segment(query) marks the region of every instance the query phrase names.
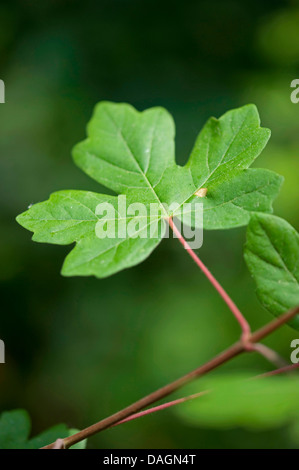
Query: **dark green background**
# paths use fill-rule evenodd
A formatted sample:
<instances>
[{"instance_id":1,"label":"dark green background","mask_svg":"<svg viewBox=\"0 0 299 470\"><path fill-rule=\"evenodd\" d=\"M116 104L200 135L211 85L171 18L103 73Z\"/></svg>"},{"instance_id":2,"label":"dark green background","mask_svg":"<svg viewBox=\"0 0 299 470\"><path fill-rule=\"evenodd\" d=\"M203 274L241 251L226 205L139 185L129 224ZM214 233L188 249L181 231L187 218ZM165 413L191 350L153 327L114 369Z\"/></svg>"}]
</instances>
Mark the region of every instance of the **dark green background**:
<instances>
[{"instance_id":1,"label":"dark green background","mask_svg":"<svg viewBox=\"0 0 299 470\"><path fill-rule=\"evenodd\" d=\"M32 416L34 434L59 421L80 429L117 410L202 363L233 342L239 336L239 328L225 305L176 241L165 240L144 264L102 280L91 278L63 278L59 273L64 257L70 248L32 243L29 233L15 223L15 216L33 203L47 199L50 193L62 189L104 190L75 167L70 154L72 146L84 137L86 123L96 102L106 100L129 102L140 110L155 105L163 105L173 114L177 128L177 159L181 164L186 161L198 131L210 115L218 116L227 110L250 102L257 104L263 125L272 129L272 138L256 165L280 172L286 180L274 210L298 228L299 106L290 102L290 82L299 76L299 4L295 1L228 0L190 1L158 0L54 1L18 1L2 1L0 8L0 76L6 83L6 103L0 106L1 237L0 252L1 303L0 336L6 343L6 365L0 365L0 411L23 406ZM224 431L185 426L173 409L106 431L89 441L89 447L134 448L299 447L287 428L258 432L235 429ZM255 329L272 319L256 300L253 283L242 258L245 228L229 231L205 232L200 255L235 300ZM299 336L294 329L285 327L265 341L289 360L291 340ZM247 369L270 370L272 366L255 354L237 358L225 369L242 370Z\"/></svg>"}]
</instances>

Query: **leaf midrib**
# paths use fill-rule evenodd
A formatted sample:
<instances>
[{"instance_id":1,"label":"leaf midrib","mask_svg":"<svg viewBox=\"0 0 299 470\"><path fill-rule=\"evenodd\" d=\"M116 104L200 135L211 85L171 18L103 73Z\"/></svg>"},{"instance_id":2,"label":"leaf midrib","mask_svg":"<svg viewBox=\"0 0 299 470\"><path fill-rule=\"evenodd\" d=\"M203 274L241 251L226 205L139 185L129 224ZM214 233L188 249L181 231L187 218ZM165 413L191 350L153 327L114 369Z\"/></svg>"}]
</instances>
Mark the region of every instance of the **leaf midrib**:
<instances>
[{"instance_id":1,"label":"leaf midrib","mask_svg":"<svg viewBox=\"0 0 299 470\"><path fill-rule=\"evenodd\" d=\"M140 173L143 177L148 187L149 187L155 198L158 202L164 213L168 218L169 216L164 207L161 201L147 177L136 158L135 157L133 152L123 135L121 128L119 128L117 124L106 107L105 109L106 114L110 120L113 124L115 128L126 148L134 163L137 167L138 168ZM150 157L149 155L149 159L150 161Z\"/></svg>"},{"instance_id":2,"label":"leaf midrib","mask_svg":"<svg viewBox=\"0 0 299 470\"><path fill-rule=\"evenodd\" d=\"M125 238L120 240L119 242L112 246L101 252L95 256L81 263L75 265L76 269L77 268L86 264L97 259L99 257L103 255L109 251L113 249L117 249L117 248L120 244L125 242L131 239L133 239L133 237L127 237ZM146 225L146 227L144 227L133 234L135 235L139 233L146 228L147 228L155 221L152 221L152 222ZM80 240L76 243L78 243L78 247L80 243ZM159 237L161 241L161 239L164 237ZM150 239L146 238L144 239L148 240ZM83 240L85 239L80 239Z\"/></svg>"}]
</instances>

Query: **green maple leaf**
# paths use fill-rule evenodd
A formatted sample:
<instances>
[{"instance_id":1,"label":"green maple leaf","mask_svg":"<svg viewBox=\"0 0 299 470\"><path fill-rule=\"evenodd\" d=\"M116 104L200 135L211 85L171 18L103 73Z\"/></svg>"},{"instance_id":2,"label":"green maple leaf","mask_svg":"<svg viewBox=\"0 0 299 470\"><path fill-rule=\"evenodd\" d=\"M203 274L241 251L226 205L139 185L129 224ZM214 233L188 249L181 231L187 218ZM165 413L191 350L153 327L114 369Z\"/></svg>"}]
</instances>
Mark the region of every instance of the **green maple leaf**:
<instances>
[{"instance_id":1,"label":"green maple leaf","mask_svg":"<svg viewBox=\"0 0 299 470\"><path fill-rule=\"evenodd\" d=\"M0 416L0 449L38 449L54 442L58 439L68 437L78 431L70 428L63 424L58 424L44 431L37 436L30 438L31 422L29 415L24 409L18 409L4 412ZM86 445L86 439L77 445L71 447L73 449L83 449Z\"/></svg>"},{"instance_id":2,"label":"green maple leaf","mask_svg":"<svg viewBox=\"0 0 299 470\"><path fill-rule=\"evenodd\" d=\"M276 316L278 316L289 309L299 305L299 234L289 223L278 217L267 214L254 214L248 226L247 233L247 239L244 251L244 255L248 268L256 283L257 287L257 296L266 309ZM299 314L289 324L299 330Z\"/></svg>"},{"instance_id":3,"label":"green maple leaf","mask_svg":"<svg viewBox=\"0 0 299 470\"><path fill-rule=\"evenodd\" d=\"M52 194L49 200L35 205L17 217L17 221L26 228L34 232L33 241L65 245L76 241L76 245L66 258L62 270L63 275L92 275L104 277L143 261L162 240L166 228L165 219L174 215L193 227L197 225L196 213L198 200L203 204L203 224L206 229L224 229L247 225L252 212L260 211L271 212L273 200L278 193L283 178L268 170L248 168L265 146L270 136L270 131L261 127L257 109L252 104L228 112L219 119L211 118L204 127L197 139L188 162L183 168L175 163L174 137L175 133L173 119L165 109L157 107L139 113L131 105L102 102L96 106L93 117L88 125L88 138L74 147L73 156L76 164L91 177L120 196L111 196L90 192L71 190L60 191ZM143 203L147 209L153 204L158 205L158 213L147 215L121 215L122 221L127 228L131 223L139 227L135 232L138 236L113 236L107 227L107 238L98 238L95 228L99 222L103 228L109 220L120 224L120 214L113 217L96 214L98 205L108 201L118 212L120 199L126 195L128 203ZM203 189L204 197L197 196L199 189ZM183 210L187 202L190 216Z\"/></svg>"}]
</instances>

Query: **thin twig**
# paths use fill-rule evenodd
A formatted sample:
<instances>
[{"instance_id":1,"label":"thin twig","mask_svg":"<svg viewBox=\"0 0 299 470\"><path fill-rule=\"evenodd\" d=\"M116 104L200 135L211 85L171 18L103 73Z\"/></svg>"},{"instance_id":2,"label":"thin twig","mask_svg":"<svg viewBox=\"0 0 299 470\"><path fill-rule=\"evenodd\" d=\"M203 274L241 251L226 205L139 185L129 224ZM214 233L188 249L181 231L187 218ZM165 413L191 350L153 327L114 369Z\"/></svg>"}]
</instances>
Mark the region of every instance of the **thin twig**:
<instances>
[{"instance_id":1,"label":"thin twig","mask_svg":"<svg viewBox=\"0 0 299 470\"><path fill-rule=\"evenodd\" d=\"M274 364L276 367L281 368L287 366L288 364L285 360L285 359L280 356L277 352L265 345L260 343L255 343L257 344L252 344L252 350L253 350L259 353L264 357L270 362Z\"/></svg>"},{"instance_id":2,"label":"thin twig","mask_svg":"<svg viewBox=\"0 0 299 470\"><path fill-rule=\"evenodd\" d=\"M177 405L200 397L210 392L209 390L205 390L200 392L168 402L158 406L150 408L144 411L134 414L123 420L119 421L112 426L113 427L126 423L148 415L157 412ZM299 367L299 363L297 364L288 364L280 368L254 377L255 378L261 378L276 375L278 374L290 372L294 370ZM257 352L261 348L252 349ZM255 346L265 346L260 343ZM272 363L272 358L271 360L269 356L267 359ZM270 349L271 352L276 354L275 351ZM278 358L284 362L286 362L282 358Z\"/></svg>"},{"instance_id":3,"label":"thin twig","mask_svg":"<svg viewBox=\"0 0 299 470\"><path fill-rule=\"evenodd\" d=\"M166 220L168 221L169 225L180 242L197 265L202 271L217 291L229 308L235 317L241 327L243 340L246 341L251 333L250 325L249 324L241 312L233 301L224 289L215 278L209 270L195 253L192 249L188 243L181 234L179 230L176 226L172 218L170 218Z\"/></svg>"},{"instance_id":4,"label":"thin twig","mask_svg":"<svg viewBox=\"0 0 299 470\"><path fill-rule=\"evenodd\" d=\"M153 413L163 410L176 405L180 404L184 402L189 401L209 393L209 392L210 391L207 390L200 392L184 397L171 401L155 407L150 408L144 411L137 413L134 414L120 421L119 421L112 426L110 427L114 427L127 422L134 420Z\"/></svg>"},{"instance_id":5,"label":"thin twig","mask_svg":"<svg viewBox=\"0 0 299 470\"><path fill-rule=\"evenodd\" d=\"M168 402L158 406L150 408L146 410L132 415L127 418L116 423L110 427L114 427L148 415L157 412L174 406L200 397L210 392L209 390L205 390L200 392ZM255 378L261 378L289 372L293 371L299 367L299 363L297 364L288 364L283 367L274 370L254 377ZM258 353L258 348L254 350ZM269 350L274 353L276 351L271 350ZM264 346L260 342L259 345ZM269 357L270 362L272 362ZM281 357L280 359L284 361Z\"/></svg>"},{"instance_id":6,"label":"thin twig","mask_svg":"<svg viewBox=\"0 0 299 470\"><path fill-rule=\"evenodd\" d=\"M299 368L299 363L295 364L289 364L285 366L278 369L273 370L260 375L258 376L261 377L267 377L284 373L292 372Z\"/></svg>"}]
</instances>

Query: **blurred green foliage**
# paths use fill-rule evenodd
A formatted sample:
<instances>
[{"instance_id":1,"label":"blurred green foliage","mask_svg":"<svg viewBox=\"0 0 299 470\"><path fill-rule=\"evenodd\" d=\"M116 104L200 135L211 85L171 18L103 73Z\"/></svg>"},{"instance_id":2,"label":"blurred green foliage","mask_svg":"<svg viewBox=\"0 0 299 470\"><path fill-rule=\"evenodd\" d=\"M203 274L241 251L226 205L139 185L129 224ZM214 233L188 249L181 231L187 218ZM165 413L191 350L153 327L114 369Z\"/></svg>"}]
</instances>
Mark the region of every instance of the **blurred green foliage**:
<instances>
[{"instance_id":1,"label":"blurred green foliage","mask_svg":"<svg viewBox=\"0 0 299 470\"><path fill-rule=\"evenodd\" d=\"M45 200L51 192L65 188L104 190L75 167L70 156L71 147L85 136L85 126L95 103L103 99L129 102L139 110L155 105L165 106L175 118L177 129L177 160L185 163L198 131L210 115L219 116L228 109L251 102L258 106L264 126L272 129L272 137L256 165L276 171L285 177L285 183L275 206L277 215L284 217L298 230L299 106L290 102L290 82L299 75L298 1L225 0L193 1L148 0L54 1L5 1L0 3L0 77L6 83L6 103L0 106L1 243L0 248L1 310L0 335L6 346L6 365L0 365L0 409L4 410L21 407L27 409L32 417L34 434L60 422L79 428L92 423L195 367L234 341L239 333L238 326L217 294L175 241L165 240L147 261L136 267L103 280L88 278L63 278L59 273L63 259L69 248L31 243L29 234L15 223L15 217L31 203ZM298 444L298 426L291 431L285 427L268 431L222 430L192 427L169 410L103 432L89 441L89 447L127 448L213 448L292 447ZM235 300L255 329L272 318L259 304L254 293L254 286L242 257L245 229L205 233L200 255ZM287 326L264 342L289 359L290 343L297 333ZM272 367L254 353L238 358L222 370L268 370Z\"/></svg>"},{"instance_id":2,"label":"blurred green foliage","mask_svg":"<svg viewBox=\"0 0 299 470\"><path fill-rule=\"evenodd\" d=\"M189 401L183 406L174 408L179 416L194 426L203 425L213 428L220 428L224 430L239 426L246 429L269 429L278 427L285 423L297 423L299 415L298 394L298 378L291 379L286 375L277 375L273 377L263 377L255 376L253 371L249 374L224 374L218 373L217 377L204 377L198 385L208 392L196 399Z\"/></svg>"}]
</instances>

